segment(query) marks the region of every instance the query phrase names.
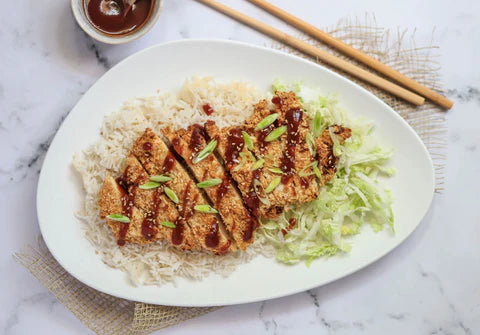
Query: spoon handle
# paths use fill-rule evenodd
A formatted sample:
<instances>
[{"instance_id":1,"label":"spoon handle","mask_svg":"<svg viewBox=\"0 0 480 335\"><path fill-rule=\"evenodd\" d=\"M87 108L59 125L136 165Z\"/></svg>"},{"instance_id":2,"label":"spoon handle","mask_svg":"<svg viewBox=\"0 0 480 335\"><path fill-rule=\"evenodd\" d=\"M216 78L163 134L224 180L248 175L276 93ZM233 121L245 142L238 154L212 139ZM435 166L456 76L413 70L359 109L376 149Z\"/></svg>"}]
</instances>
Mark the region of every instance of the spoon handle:
<instances>
[{"instance_id":1,"label":"spoon handle","mask_svg":"<svg viewBox=\"0 0 480 335\"><path fill-rule=\"evenodd\" d=\"M131 9L131 8L136 1L137 0L124 0L124 2L126 6L126 10L124 12L124 17L126 17L126 16Z\"/></svg>"}]
</instances>

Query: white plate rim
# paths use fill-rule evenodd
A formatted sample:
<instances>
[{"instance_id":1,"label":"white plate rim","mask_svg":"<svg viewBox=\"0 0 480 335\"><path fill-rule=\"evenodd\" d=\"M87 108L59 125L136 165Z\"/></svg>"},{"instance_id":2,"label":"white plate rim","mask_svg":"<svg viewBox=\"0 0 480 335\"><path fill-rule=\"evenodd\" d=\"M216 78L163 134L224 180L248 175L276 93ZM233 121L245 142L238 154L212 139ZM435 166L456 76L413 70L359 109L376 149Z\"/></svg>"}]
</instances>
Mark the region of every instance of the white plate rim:
<instances>
[{"instance_id":1,"label":"white plate rim","mask_svg":"<svg viewBox=\"0 0 480 335\"><path fill-rule=\"evenodd\" d=\"M402 117L383 101L373 94L361 86L333 71L325 67L295 55L290 54L277 50L265 47L238 41L215 39L185 39L179 40L171 41L154 45L141 50L127 57L118 63L102 75L86 92L77 102L60 126L51 143L44 160L38 181L36 202L37 204L37 214L40 230L46 245L57 262L71 275L84 284L98 291L123 299L153 304L158 304L185 307L198 307L211 306L234 305L254 302L273 299L294 294L325 285L350 275L367 267L394 250L406 240L420 224L428 211L431 205L433 199L435 186L435 176L433 162L427 148L419 136L407 122ZM281 55L312 66L317 67L335 77L346 85L361 91L366 96L380 104L386 109L390 111L397 120L399 122L410 131L411 135L420 143L425 155L428 159L430 165L431 175L430 185L431 185L429 204L423 212L419 221L405 236L389 249L379 254L365 262L360 266L348 271L342 273L318 284L308 286L304 286L268 296L263 296L256 299L236 299L235 301L227 302L201 303L203 302L187 303L161 303L156 299L137 299L130 295L120 293L105 287L100 287L86 278L73 271L69 265L64 263L61 258L53 252L47 236L45 233L45 225L42 224L42 219L43 213L40 205L42 194L42 185L44 181L45 175L43 167L52 154L51 148L54 146L57 139L57 135L68 121L77 107L87 95L89 91L94 90L98 83L102 81L108 73L132 58L144 53L148 52L152 49L175 45L180 45L185 43L214 43L238 46L270 52L272 55Z\"/></svg>"}]
</instances>

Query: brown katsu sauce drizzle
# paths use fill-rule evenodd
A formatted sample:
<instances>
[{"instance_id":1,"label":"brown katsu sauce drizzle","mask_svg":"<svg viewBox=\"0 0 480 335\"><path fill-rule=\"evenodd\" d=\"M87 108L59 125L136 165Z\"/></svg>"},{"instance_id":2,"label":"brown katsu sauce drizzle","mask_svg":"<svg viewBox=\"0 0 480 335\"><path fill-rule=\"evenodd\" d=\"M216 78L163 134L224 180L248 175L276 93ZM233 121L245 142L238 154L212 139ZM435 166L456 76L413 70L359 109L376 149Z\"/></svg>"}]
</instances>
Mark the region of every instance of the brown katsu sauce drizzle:
<instances>
[{"instance_id":1,"label":"brown katsu sauce drizzle","mask_svg":"<svg viewBox=\"0 0 480 335\"><path fill-rule=\"evenodd\" d=\"M117 241L117 245L122 246L126 245L125 244L125 239L127 232L129 228L129 224L127 223L125 223L120 226L119 237L119 238Z\"/></svg>"},{"instance_id":2,"label":"brown katsu sauce drizzle","mask_svg":"<svg viewBox=\"0 0 480 335\"><path fill-rule=\"evenodd\" d=\"M150 142L145 142L144 144L143 142L142 148L146 151L150 151L152 148L152 143Z\"/></svg>"},{"instance_id":3,"label":"brown katsu sauce drizzle","mask_svg":"<svg viewBox=\"0 0 480 335\"><path fill-rule=\"evenodd\" d=\"M283 184L287 183L293 175L295 171L295 149L299 139L299 131L298 129L303 115L303 111L298 108L294 108L289 110L285 113L285 117L287 124L287 147L282 158L280 167L282 170L283 174L281 179Z\"/></svg>"},{"instance_id":4,"label":"brown katsu sauce drizzle","mask_svg":"<svg viewBox=\"0 0 480 335\"><path fill-rule=\"evenodd\" d=\"M287 148L282 157L281 162L280 169L282 170L283 174L281 178L281 182L286 185L293 175L295 164L295 148L296 147L287 145Z\"/></svg>"},{"instance_id":5,"label":"brown katsu sauce drizzle","mask_svg":"<svg viewBox=\"0 0 480 335\"><path fill-rule=\"evenodd\" d=\"M193 215L194 211L194 207L198 199L199 193L197 192L192 200L191 197L191 189L192 181L190 180L187 185L184 193L181 207L179 209L179 218L175 221L176 228L173 229L172 236L172 243L177 246L183 242L183 237L184 227L189 218Z\"/></svg>"},{"instance_id":6,"label":"brown katsu sauce drizzle","mask_svg":"<svg viewBox=\"0 0 480 335\"><path fill-rule=\"evenodd\" d=\"M182 155L182 147L180 141L181 140L177 137L175 137L172 141L172 145L175 151L180 155Z\"/></svg>"},{"instance_id":7,"label":"brown katsu sauce drizzle","mask_svg":"<svg viewBox=\"0 0 480 335\"><path fill-rule=\"evenodd\" d=\"M257 169L257 170L252 171L252 178L251 183L249 188L249 192L245 195L244 200L245 204L249 210L253 217L257 218L258 216L258 211L259 203L260 201L255 189L254 180L258 180L260 177L260 173L261 169Z\"/></svg>"},{"instance_id":8,"label":"brown katsu sauce drizzle","mask_svg":"<svg viewBox=\"0 0 480 335\"><path fill-rule=\"evenodd\" d=\"M253 180L259 180L261 171L262 171L261 167L260 169L253 170L252 173L252 188L253 186Z\"/></svg>"},{"instance_id":9,"label":"brown katsu sauce drizzle","mask_svg":"<svg viewBox=\"0 0 480 335\"><path fill-rule=\"evenodd\" d=\"M231 243L231 241L229 240L221 246L220 247L218 253L218 254L222 254L228 251L230 247Z\"/></svg>"},{"instance_id":10,"label":"brown katsu sauce drizzle","mask_svg":"<svg viewBox=\"0 0 480 335\"><path fill-rule=\"evenodd\" d=\"M191 181L189 181L186 188L183 196L182 205L179 212L180 216L175 223L176 227L172 230L172 243L175 245L179 245L183 242L184 234L184 226L186 221L190 218L193 213L193 206L189 209L190 190L191 186Z\"/></svg>"},{"instance_id":11,"label":"brown katsu sauce drizzle","mask_svg":"<svg viewBox=\"0 0 480 335\"><path fill-rule=\"evenodd\" d=\"M154 237L156 233L155 224L155 218L151 217L145 217L142 223L142 234L145 238L146 240L150 240Z\"/></svg>"},{"instance_id":12,"label":"brown katsu sauce drizzle","mask_svg":"<svg viewBox=\"0 0 480 335\"><path fill-rule=\"evenodd\" d=\"M163 172L168 172L172 170L175 165L176 161L176 160L172 152L169 151L163 163L163 167L162 168Z\"/></svg>"},{"instance_id":13,"label":"brown katsu sauce drizzle","mask_svg":"<svg viewBox=\"0 0 480 335\"><path fill-rule=\"evenodd\" d=\"M206 180L208 175L209 175L209 171L207 170L205 170L202 176L201 180Z\"/></svg>"},{"instance_id":14,"label":"brown katsu sauce drizzle","mask_svg":"<svg viewBox=\"0 0 480 335\"><path fill-rule=\"evenodd\" d=\"M132 183L129 183L127 176L128 176L128 168L126 168L122 176L118 177L116 181L120 188L122 195L121 201L122 205L122 215L127 216L132 221L135 193L136 195L137 186L139 183L142 176L138 176L136 180ZM123 223L120 227L119 233L119 237L117 241L117 245L121 246L125 245L125 238L129 228L130 223Z\"/></svg>"},{"instance_id":15,"label":"brown katsu sauce drizzle","mask_svg":"<svg viewBox=\"0 0 480 335\"><path fill-rule=\"evenodd\" d=\"M210 116L214 111L213 107L209 104L207 103L202 106L202 108L206 115Z\"/></svg>"},{"instance_id":16,"label":"brown katsu sauce drizzle","mask_svg":"<svg viewBox=\"0 0 480 335\"><path fill-rule=\"evenodd\" d=\"M337 170L338 157L335 156L333 150L333 141L331 138L329 142L327 142L323 141L323 143L326 147L327 153L326 157L322 159L320 163L321 167L321 171L323 175L327 175L332 171L335 173ZM338 135L345 131L346 128L343 127L338 125L332 125L331 128L334 127L334 134Z\"/></svg>"},{"instance_id":17,"label":"brown katsu sauce drizzle","mask_svg":"<svg viewBox=\"0 0 480 335\"><path fill-rule=\"evenodd\" d=\"M251 240L253 236L253 232L254 232L258 225L258 222L256 218L252 216L251 215L248 219L249 224L243 232L243 241L247 242Z\"/></svg>"},{"instance_id":18,"label":"brown katsu sauce drizzle","mask_svg":"<svg viewBox=\"0 0 480 335\"><path fill-rule=\"evenodd\" d=\"M284 236L288 233L288 231L292 230L293 228L296 224L296 218L290 218L289 223L289 225L285 228L287 229L282 229L281 231Z\"/></svg>"},{"instance_id":19,"label":"brown katsu sauce drizzle","mask_svg":"<svg viewBox=\"0 0 480 335\"><path fill-rule=\"evenodd\" d=\"M171 238L172 244L176 245L180 245L183 241L185 220L181 217L179 217L174 223L176 227L173 229Z\"/></svg>"},{"instance_id":20,"label":"brown katsu sauce drizzle","mask_svg":"<svg viewBox=\"0 0 480 335\"><path fill-rule=\"evenodd\" d=\"M259 148L262 153L265 151L267 144L267 143L265 140L265 139L275 128L275 124L272 124L259 131L258 130L257 139L259 146Z\"/></svg>"},{"instance_id":21,"label":"brown katsu sauce drizzle","mask_svg":"<svg viewBox=\"0 0 480 335\"><path fill-rule=\"evenodd\" d=\"M192 124L193 130L191 134L191 138L188 146L191 151L195 153L199 152L201 148L204 141L204 134L203 127L197 124L194 124L193 126Z\"/></svg>"},{"instance_id":22,"label":"brown katsu sauce drizzle","mask_svg":"<svg viewBox=\"0 0 480 335\"><path fill-rule=\"evenodd\" d=\"M210 228L210 232L206 235L205 240L205 245L210 248L215 248L218 246L219 242L219 228L217 220L215 219Z\"/></svg>"},{"instance_id":23,"label":"brown katsu sauce drizzle","mask_svg":"<svg viewBox=\"0 0 480 335\"><path fill-rule=\"evenodd\" d=\"M302 177L300 179L301 186L304 188L308 188L309 186L309 181L306 179L308 178Z\"/></svg>"},{"instance_id":24,"label":"brown katsu sauce drizzle","mask_svg":"<svg viewBox=\"0 0 480 335\"><path fill-rule=\"evenodd\" d=\"M283 101L280 97L276 96L274 96L271 101L273 102L271 103L273 103L279 107L281 107L283 105Z\"/></svg>"},{"instance_id":25,"label":"brown katsu sauce drizzle","mask_svg":"<svg viewBox=\"0 0 480 335\"><path fill-rule=\"evenodd\" d=\"M238 127L231 129L228 133L227 142L227 146L225 154L225 161L227 169L230 170L237 161L240 153L243 149L244 145L244 141L241 129Z\"/></svg>"},{"instance_id":26,"label":"brown katsu sauce drizzle","mask_svg":"<svg viewBox=\"0 0 480 335\"><path fill-rule=\"evenodd\" d=\"M127 166L124 171L122 175L116 179L117 184L121 187L126 194L128 194L128 190L129 186L127 175L128 177L128 166Z\"/></svg>"},{"instance_id":27,"label":"brown katsu sauce drizzle","mask_svg":"<svg viewBox=\"0 0 480 335\"><path fill-rule=\"evenodd\" d=\"M333 149L333 144L328 150L328 154L326 158L326 160L327 164L322 164L322 172L325 176L326 175L329 173L329 170L336 172L338 159L334 154Z\"/></svg>"},{"instance_id":28,"label":"brown katsu sauce drizzle","mask_svg":"<svg viewBox=\"0 0 480 335\"><path fill-rule=\"evenodd\" d=\"M228 190L229 186L229 180L228 176L224 176L222 179L222 183L217 187L216 192L216 203L217 207L218 205L222 199L226 194Z\"/></svg>"}]
</instances>

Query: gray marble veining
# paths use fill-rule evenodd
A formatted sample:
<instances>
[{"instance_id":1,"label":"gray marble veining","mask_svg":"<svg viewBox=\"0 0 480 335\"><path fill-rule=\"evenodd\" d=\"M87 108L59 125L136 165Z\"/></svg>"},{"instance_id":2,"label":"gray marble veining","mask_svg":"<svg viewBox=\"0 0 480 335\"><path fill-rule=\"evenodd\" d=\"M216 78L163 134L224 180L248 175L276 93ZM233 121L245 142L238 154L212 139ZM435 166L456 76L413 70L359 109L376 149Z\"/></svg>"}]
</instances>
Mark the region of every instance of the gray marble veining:
<instances>
[{"instance_id":1,"label":"gray marble veining","mask_svg":"<svg viewBox=\"0 0 480 335\"><path fill-rule=\"evenodd\" d=\"M474 101L480 104L480 91L477 87L467 86L466 88L458 90L456 89L451 89L447 90L446 94L456 101L462 103L466 103L472 101Z\"/></svg>"}]
</instances>

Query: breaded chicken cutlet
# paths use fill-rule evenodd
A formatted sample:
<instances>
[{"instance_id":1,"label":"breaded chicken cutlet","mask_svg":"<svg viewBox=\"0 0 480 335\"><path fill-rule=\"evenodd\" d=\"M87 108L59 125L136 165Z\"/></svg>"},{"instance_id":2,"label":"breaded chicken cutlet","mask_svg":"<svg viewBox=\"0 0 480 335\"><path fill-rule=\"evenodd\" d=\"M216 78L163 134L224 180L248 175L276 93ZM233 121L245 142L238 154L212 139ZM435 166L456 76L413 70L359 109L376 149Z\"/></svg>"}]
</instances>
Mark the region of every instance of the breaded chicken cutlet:
<instances>
[{"instance_id":1,"label":"breaded chicken cutlet","mask_svg":"<svg viewBox=\"0 0 480 335\"><path fill-rule=\"evenodd\" d=\"M334 151L333 149L334 143L331 137L329 128L331 128L333 132L337 137L341 145L344 143L346 139L350 138L352 133L351 129L337 125L334 125L324 130L321 134L315 141L316 148L320 172L321 170L322 177L320 181L320 185L323 186L331 180L333 179L337 170L338 158L334 155Z\"/></svg>"},{"instance_id":2,"label":"breaded chicken cutlet","mask_svg":"<svg viewBox=\"0 0 480 335\"><path fill-rule=\"evenodd\" d=\"M175 204L181 216L191 228L196 239L203 249L211 251L218 254L222 254L229 250L235 250L235 246L230 239L220 218L216 213L203 212L196 210L197 206L209 204L205 198L185 169L179 162L160 137L151 130L147 128L142 136L137 139L133 146L132 152L138 159L145 169L150 175L168 175L171 179L163 183L164 187L168 188L166 193Z\"/></svg>"},{"instance_id":3,"label":"breaded chicken cutlet","mask_svg":"<svg viewBox=\"0 0 480 335\"><path fill-rule=\"evenodd\" d=\"M186 129L182 129L174 131L168 127L162 130L162 134L168 139L176 153L182 157L198 183L203 189L209 198L214 207L218 211L224 222L227 229L231 234L237 245L241 250L245 250L247 246L253 242L253 232L258 226L258 220L248 211L243 202L242 198L233 184L229 175L225 170L214 154L211 154L204 159L197 162L195 158L206 148L207 144L203 127L197 124L194 124Z\"/></svg>"},{"instance_id":4,"label":"breaded chicken cutlet","mask_svg":"<svg viewBox=\"0 0 480 335\"><path fill-rule=\"evenodd\" d=\"M252 115L239 127L231 127L220 129L212 122L207 122L205 128L208 135L212 138L217 138L219 142L217 149L224 162L227 169L239 186L244 198L248 199L256 197L255 201L251 201L258 209L256 214L261 217L274 218L293 205L313 201L318 195L318 188L314 175L306 173L302 174L315 160L306 143L306 136L309 130L309 118L303 111L302 106L293 92L279 93L272 99L273 106L269 105L268 101L263 100L255 105ZM244 144L243 136L248 137L251 142L250 149ZM261 167L253 168L257 162L262 162ZM256 178L258 189L252 184Z\"/></svg>"},{"instance_id":5,"label":"breaded chicken cutlet","mask_svg":"<svg viewBox=\"0 0 480 335\"><path fill-rule=\"evenodd\" d=\"M164 240L183 250L204 250L217 254L222 254L239 249L244 251L254 240L254 232L259 226L262 218L275 218L295 205L309 202L317 198L319 190L335 176L338 160L334 153L331 131L342 145L351 135L350 129L337 125L323 131L315 141L316 151L312 154L307 144L310 120L294 92L276 92L271 103L264 99L254 105L253 113L243 124L220 129L212 120L202 125L194 124L185 129L174 129L167 127L161 130L164 139L148 128L135 142L126 162L122 176L116 179L108 175L99 193L100 218L106 218L120 246L127 242L145 244L160 240ZM318 181L312 168L317 165L322 177Z\"/></svg>"}]
</instances>

